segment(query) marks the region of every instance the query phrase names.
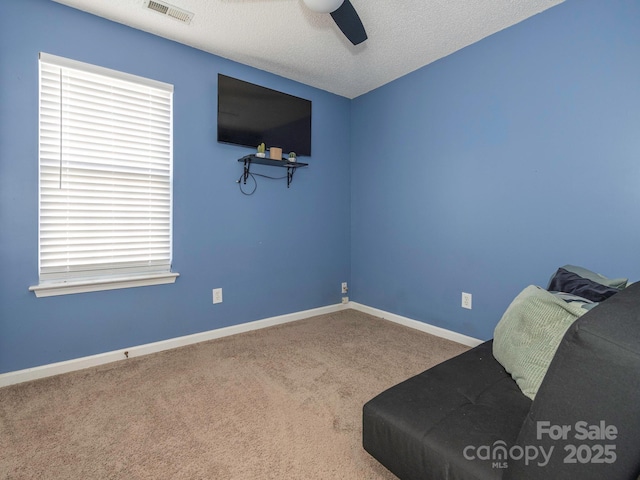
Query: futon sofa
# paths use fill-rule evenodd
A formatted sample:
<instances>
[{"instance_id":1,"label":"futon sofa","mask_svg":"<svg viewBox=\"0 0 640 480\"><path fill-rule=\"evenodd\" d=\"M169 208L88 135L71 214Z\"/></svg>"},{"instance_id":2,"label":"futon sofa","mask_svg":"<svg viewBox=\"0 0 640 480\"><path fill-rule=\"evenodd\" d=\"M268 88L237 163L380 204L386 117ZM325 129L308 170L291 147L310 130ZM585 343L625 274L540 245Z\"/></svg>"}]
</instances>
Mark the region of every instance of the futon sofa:
<instances>
[{"instance_id":1,"label":"futon sofa","mask_svg":"<svg viewBox=\"0 0 640 480\"><path fill-rule=\"evenodd\" d=\"M494 343L497 337L386 390L363 406L363 448L401 480L578 479L634 480L640 476L640 282L632 284L588 310L562 332L536 393L526 395L521 386L494 356Z\"/></svg>"}]
</instances>

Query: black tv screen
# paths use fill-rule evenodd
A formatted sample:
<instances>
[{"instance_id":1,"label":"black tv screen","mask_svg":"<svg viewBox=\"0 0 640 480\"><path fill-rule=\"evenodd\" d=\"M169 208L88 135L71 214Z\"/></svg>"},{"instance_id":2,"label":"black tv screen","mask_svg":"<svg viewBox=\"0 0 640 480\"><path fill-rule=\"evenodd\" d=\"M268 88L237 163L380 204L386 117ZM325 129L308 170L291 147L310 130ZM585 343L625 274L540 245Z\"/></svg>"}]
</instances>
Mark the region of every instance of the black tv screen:
<instances>
[{"instance_id":1,"label":"black tv screen","mask_svg":"<svg viewBox=\"0 0 640 480\"><path fill-rule=\"evenodd\" d=\"M285 156L292 151L301 156L311 156L311 101L220 74L218 78L218 141L255 148L264 142L267 150L271 147L281 147Z\"/></svg>"}]
</instances>

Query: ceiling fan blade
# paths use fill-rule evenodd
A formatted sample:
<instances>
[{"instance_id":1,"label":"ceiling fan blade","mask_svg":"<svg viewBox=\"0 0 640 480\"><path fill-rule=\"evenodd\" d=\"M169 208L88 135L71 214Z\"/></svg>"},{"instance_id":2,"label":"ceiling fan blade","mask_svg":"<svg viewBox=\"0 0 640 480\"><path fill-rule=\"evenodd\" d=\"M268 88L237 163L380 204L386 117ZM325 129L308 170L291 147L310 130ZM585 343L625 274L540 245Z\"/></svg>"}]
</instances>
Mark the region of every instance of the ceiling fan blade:
<instances>
[{"instance_id":1,"label":"ceiling fan blade","mask_svg":"<svg viewBox=\"0 0 640 480\"><path fill-rule=\"evenodd\" d=\"M354 45L358 45L368 38L363 25L356 11L349 0L344 0L341 6L336 10L330 13L337 25L344 34Z\"/></svg>"}]
</instances>

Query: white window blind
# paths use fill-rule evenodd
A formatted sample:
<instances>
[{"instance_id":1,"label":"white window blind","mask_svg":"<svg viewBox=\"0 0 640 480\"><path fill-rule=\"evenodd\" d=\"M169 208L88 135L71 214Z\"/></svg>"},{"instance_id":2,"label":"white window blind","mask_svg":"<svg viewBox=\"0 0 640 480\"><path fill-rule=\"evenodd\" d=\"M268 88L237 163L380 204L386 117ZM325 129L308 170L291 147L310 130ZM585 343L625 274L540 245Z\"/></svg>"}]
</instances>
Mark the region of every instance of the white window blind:
<instances>
[{"instance_id":1,"label":"white window blind","mask_svg":"<svg viewBox=\"0 0 640 480\"><path fill-rule=\"evenodd\" d=\"M40 53L39 148L39 264L40 283L73 281L78 279L122 277L170 272L172 252L172 111L173 87L167 84L47 54Z\"/></svg>"}]
</instances>

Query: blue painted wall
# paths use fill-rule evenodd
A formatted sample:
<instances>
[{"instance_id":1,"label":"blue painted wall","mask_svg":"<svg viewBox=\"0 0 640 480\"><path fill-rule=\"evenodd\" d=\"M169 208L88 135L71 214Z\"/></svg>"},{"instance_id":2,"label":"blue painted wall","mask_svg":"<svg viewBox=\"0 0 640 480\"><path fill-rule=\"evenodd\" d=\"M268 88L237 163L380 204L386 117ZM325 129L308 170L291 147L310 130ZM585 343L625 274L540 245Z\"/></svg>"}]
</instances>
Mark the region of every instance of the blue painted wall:
<instances>
[{"instance_id":1,"label":"blue painted wall","mask_svg":"<svg viewBox=\"0 0 640 480\"><path fill-rule=\"evenodd\" d=\"M488 338L509 301L528 284L545 284L558 265L575 262L610 276L639 278L640 208L640 4L636 1L571 0L352 101L43 0L0 1L0 265L0 373L131 346L340 302L339 283L348 280L352 300L479 338ZM37 282L37 52L55 54L175 84L174 213L174 268L182 277L170 285L37 299L26 289ZM216 142L216 74L230 75L313 100L313 152L309 169L298 173L290 190L282 182L260 180L255 196L245 198L234 183L242 171L236 159L249 151ZM473 293L473 311L460 309L460 291ZM224 304L211 305L211 288L224 288Z\"/></svg>"},{"instance_id":2,"label":"blue painted wall","mask_svg":"<svg viewBox=\"0 0 640 480\"><path fill-rule=\"evenodd\" d=\"M530 284L545 285L557 267L567 263L579 264L609 276L640 277L640 1L570 0L352 101L352 300L479 338L490 338L497 322L514 295ZM461 291L473 293L473 311L461 309Z\"/></svg>"},{"instance_id":3,"label":"blue painted wall","mask_svg":"<svg viewBox=\"0 0 640 480\"><path fill-rule=\"evenodd\" d=\"M0 2L0 260L0 373L31 367L341 302L340 283L350 278L350 180L349 176L350 102L344 98L95 17L47 0L4 0ZM27 289L37 283L38 54L42 51L174 84L174 271L181 273L176 284L36 299ZM313 150L308 169L297 172L290 190L284 180L259 179L256 193L252 197L241 194L235 182L242 172L238 159L252 150L216 143L217 76L218 72L312 100L313 104ZM213 306L211 289L223 287L224 303ZM277 176L283 173L264 167L255 171Z\"/></svg>"}]
</instances>

